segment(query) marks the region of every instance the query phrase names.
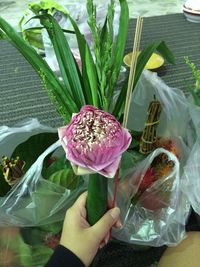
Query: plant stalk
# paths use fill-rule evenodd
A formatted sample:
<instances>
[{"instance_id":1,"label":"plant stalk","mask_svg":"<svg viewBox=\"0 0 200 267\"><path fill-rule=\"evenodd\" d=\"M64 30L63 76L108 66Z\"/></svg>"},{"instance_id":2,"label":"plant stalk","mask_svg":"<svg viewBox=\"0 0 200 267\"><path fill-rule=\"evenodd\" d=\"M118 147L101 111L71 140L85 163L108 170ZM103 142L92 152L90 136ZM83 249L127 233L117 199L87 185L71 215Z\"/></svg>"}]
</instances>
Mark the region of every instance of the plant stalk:
<instances>
[{"instance_id":1,"label":"plant stalk","mask_svg":"<svg viewBox=\"0 0 200 267\"><path fill-rule=\"evenodd\" d=\"M87 206L87 219L90 225L94 225L105 213L107 210L107 201L108 183L108 178L105 177L97 173L93 174L92 173L89 177L88 192L86 208Z\"/></svg>"}]
</instances>

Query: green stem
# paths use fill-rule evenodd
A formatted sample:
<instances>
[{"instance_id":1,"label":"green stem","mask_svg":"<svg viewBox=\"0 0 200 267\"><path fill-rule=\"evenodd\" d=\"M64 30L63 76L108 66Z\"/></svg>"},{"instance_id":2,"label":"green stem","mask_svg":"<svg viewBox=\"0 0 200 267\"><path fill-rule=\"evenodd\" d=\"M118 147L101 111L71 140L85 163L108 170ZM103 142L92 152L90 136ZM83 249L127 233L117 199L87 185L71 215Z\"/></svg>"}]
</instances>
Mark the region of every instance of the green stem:
<instances>
[{"instance_id":1,"label":"green stem","mask_svg":"<svg viewBox=\"0 0 200 267\"><path fill-rule=\"evenodd\" d=\"M99 174L95 173L96 174L91 174L89 178L88 190L87 203L87 219L90 225L94 225L105 213L107 210L107 190L108 192L107 185L107 178Z\"/></svg>"}]
</instances>

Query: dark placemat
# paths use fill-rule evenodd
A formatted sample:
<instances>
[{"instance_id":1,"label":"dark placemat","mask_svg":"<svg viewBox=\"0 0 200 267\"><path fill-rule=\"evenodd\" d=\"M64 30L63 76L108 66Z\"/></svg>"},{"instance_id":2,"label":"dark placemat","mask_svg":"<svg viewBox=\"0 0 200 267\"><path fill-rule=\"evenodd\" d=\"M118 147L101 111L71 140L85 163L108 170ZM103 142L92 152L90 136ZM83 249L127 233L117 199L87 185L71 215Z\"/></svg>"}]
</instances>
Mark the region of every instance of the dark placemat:
<instances>
[{"instance_id":1,"label":"dark placemat","mask_svg":"<svg viewBox=\"0 0 200 267\"><path fill-rule=\"evenodd\" d=\"M42 83L37 74L32 67L20 53L10 44L6 40L1 40L0 43L0 125L7 125L11 126L15 123L28 118L38 118L38 120L44 124L52 126L56 126L61 125L61 120L58 114L56 113L54 105L50 102L47 93L43 87Z\"/></svg>"},{"instance_id":2,"label":"dark placemat","mask_svg":"<svg viewBox=\"0 0 200 267\"><path fill-rule=\"evenodd\" d=\"M183 14L172 14L168 15L144 18L142 36L141 42L141 46L144 47L151 42L158 40L164 40L169 47L172 51L177 62L173 65L166 63L160 68L156 70L158 73L169 86L178 88L187 93L187 88L193 84L194 80L192 77L191 72L189 68L184 61L184 57L187 56L198 66L200 66L200 27L199 23L188 22ZM132 47L134 35L136 20L131 20L130 22L127 42L126 53L132 51Z\"/></svg>"},{"instance_id":3,"label":"dark placemat","mask_svg":"<svg viewBox=\"0 0 200 267\"><path fill-rule=\"evenodd\" d=\"M100 251L97 255L93 264L92 267L147 267L155 267L156 264L159 260L166 248L166 246L158 247L157 248L153 247L149 248L145 250L136 250L130 245L126 245L119 242L114 241L110 241L107 246Z\"/></svg>"}]
</instances>

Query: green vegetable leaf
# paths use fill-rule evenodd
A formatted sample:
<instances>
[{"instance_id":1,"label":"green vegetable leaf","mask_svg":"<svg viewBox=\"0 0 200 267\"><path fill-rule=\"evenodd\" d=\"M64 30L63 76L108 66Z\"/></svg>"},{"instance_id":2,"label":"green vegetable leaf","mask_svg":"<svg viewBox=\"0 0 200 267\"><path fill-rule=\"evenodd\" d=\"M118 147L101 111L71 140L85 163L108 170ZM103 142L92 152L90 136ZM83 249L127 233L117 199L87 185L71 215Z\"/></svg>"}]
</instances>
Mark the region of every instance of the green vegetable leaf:
<instances>
[{"instance_id":1,"label":"green vegetable leaf","mask_svg":"<svg viewBox=\"0 0 200 267\"><path fill-rule=\"evenodd\" d=\"M30 10L32 10L32 12L37 13L42 12L40 11L46 10L49 14L53 14L51 13L54 12L55 8L58 11L64 13L62 14L66 14L67 12L64 8L55 1L51 0L47 0L49 1L32 2L29 5Z\"/></svg>"},{"instance_id":2,"label":"green vegetable leaf","mask_svg":"<svg viewBox=\"0 0 200 267\"><path fill-rule=\"evenodd\" d=\"M29 139L22 143L17 146L13 153L11 157L14 158L18 156L21 160L25 161L24 171L26 172L30 167L45 150L52 144L58 140L58 136L57 133L42 133L31 136Z\"/></svg>"},{"instance_id":3,"label":"green vegetable leaf","mask_svg":"<svg viewBox=\"0 0 200 267\"><path fill-rule=\"evenodd\" d=\"M120 177L123 178L129 171L135 167L137 163L145 158L145 155L144 155L139 152L135 150L130 150L123 153L120 168Z\"/></svg>"},{"instance_id":4,"label":"green vegetable leaf","mask_svg":"<svg viewBox=\"0 0 200 267\"><path fill-rule=\"evenodd\" d=\"M64 155L54 161L47 169L43 170L43 172L42 174L44 178L51 182L64 187L70 190L74 190L75 189L82 183L83 179L78 176L75 175L70 163L66 158L66 156Z\"/></svg>"},{"instance_id":5,"label":"green vegetable leaf","mask_svg":"<svg viewBox=\"0 0 200 267\"><path fill-rule=\"evenodd\" d=\"M41 267L45 265L52 254L52 249L51 249L43 244L39 244L35 246L28 245L21 241L21 243L19 247L17 249L15 254L19 256L17 258L19 259L20 263L17 263L16 266L27 267L32 267L39 266Z\"/></svg>"},{"instance_id":6,"label":"green vegetable leaf","mask_svg":"<svg viewBox=\"0 0 200 267\"><path fill-rule=\"evenodd\" d=\"M57 234L61 232L62 231L63 221L64 220L56 222L55 223L47 224L40 226L40 229L49 233Z\"/></svg>"},{"instance_id":7,"label":"green vegetable leaf","mask_svg":"<svg viewBox=\"0 0 200 267\"><path fill-rule=\"evenodd\" d=\"M71 166L69 161L67 160L65 155L62 156L56 159L48 166L46 167L48 168L43 169L43 170L42 174L43 178L47 179L53 174L58 171L65 169L69 169Z\"/></svg>"},{"instance_id":8,"label":"green vegetable leaf","mask_svg":"<svg viewBox=\"0 0 200 267\"><path fill-rule=\"evenodd\" d=\"M44 241L44 239L47 233L39 228L37 227L24 227L20 229L20 233L24 242L29 245L35 246L43 243Z\"/></svg>"},{"instance_id":9,"label":"green vegetable leaf","mask_svg":"<svg viewBox=\"0 0 200 267\"><path fill-rule=\"evenodd\" d=\"M76 176L73 171L72 169L63 169L61 170L56 172L51 175L48 179L50 181L56 184L64 187L70 190L75 190L80 183L80 177Z\"/></svg>"}]
</instances>

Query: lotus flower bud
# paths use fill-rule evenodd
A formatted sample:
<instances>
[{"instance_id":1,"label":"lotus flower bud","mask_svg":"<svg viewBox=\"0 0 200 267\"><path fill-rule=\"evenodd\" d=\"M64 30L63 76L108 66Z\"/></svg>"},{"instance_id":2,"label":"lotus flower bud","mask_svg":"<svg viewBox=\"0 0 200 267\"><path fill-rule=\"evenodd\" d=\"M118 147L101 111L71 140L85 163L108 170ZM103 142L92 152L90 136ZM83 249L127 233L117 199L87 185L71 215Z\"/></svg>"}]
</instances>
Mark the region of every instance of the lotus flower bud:
<instances>
[{"instance_id":1,"label":"lotus flower bud","mask_svg":"<svg viewBox=\"0 0 200 267\"><path fill-rule=\"evenodd\" d=\"M71 122L67 126L63 127L58 130L60 140L65 151L67 159L70 161L74 170L77 175L93 173L98 173L106 177L113 178L118 168L121 158L122 153L127 150L131 141L131 136L127 129L123 128L113 115L89 105L86 106L82 107L79 113L73 115Z\"/></svg>"}]
</instances>

